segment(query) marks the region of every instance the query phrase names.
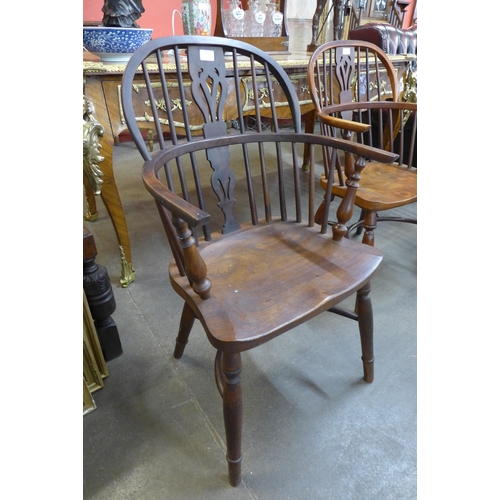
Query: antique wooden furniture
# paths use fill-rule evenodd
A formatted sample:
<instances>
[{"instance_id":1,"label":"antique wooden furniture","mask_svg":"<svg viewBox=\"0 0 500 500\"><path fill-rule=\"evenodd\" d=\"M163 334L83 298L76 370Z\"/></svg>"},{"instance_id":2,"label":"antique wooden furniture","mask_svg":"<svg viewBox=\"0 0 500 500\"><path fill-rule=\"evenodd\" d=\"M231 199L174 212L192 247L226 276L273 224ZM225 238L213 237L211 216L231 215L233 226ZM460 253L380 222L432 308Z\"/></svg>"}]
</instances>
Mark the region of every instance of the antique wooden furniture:
<instances>
[{"instance_id":1,"label":"antique wooden furniture","mask_svg":"<svg viewBox=\"0 0 500 500\"><path fill-rule=\"evenodd\" d=\"M84 94L93 103L92 116L102 129L102 135L99 135L98 168L102 174L101 178L100 195L109 213L118 239L122 269L120 283L125 288L136 278L136 271L133 265L132 252L125 213L115 178L113 159L114 146L120 142L120 134L127 133L127 126L124 117L120 99L122 76L126 65L103 64L96 55L84 52L83 57L83 70ZM306 132L314 131L315 115L315 108L311 98L307 82L307 66L309 62L309 56L305 50L291 53L275 53L271 56L280 65L290 78L299 99L300 109ZM407 63L417 57L410 55L390 56L402 83L405 77ZM162 69L167 80L176 79L176 68L174 58L167 52L163 52ZM155 126L147 118L150 113L143 114L138 119L144 129L150 132L150 146L153 147L153 133ZM91 220L97 216L95 205L92 201L93 195L92 189L88 189L91 207L86 219ZM280 106L280 114L282 118L290 118L290 112L286 106ZM227 116L234 116L233 101L226 103ZM159 69L152 69L150 73L152 81L159 81ZM142 91L134 94L134 99L141 100ZM185 57L181 57L181 68L186 69ZM198 130L192 130L193 135L201 132ZM237 63L244 65L247 63L243 60ZM248 114L255 113L251 110L246 110ZM168 131L169 127L165 125L163 130ZM307 160L303 167L307 171Z\"/></svg>"},{"instance_id":2,"label":"antique wooden furniture","mask_svg":"<svg viewBox=\"0 0 500 500\"><path fill-rule=\"evenodd\" d=\"M109 214L118 238L119 248L121 256L121 277L120 282L123 287L127 287L135 278L135 272L132 265L131 252L128 231L121 201L114 177L112 166L108 161L110 144L102 140L105 135L105 129L95 116L96 112L93 102L90 98L84 95L83 100L83 181L87 206L87 211L83 218L88 221L96 220L98 216L96 200L96 196L100 195ZM102 108L103 104L101 96L96 94L98 105ZM100 112L101 116L105 116L105 112Z\"/></svg>"},{"instance_id":3,"label":"antique wooden furniture","mask_svg":"<svg viewBox=\"0 0 500 500\"><path fill-rule=\"evenodd\" d=\"M97 250L93 234L85 227L83 227L83 288L86 295L104 357L107 362L120 356L123 352L117 326L111 315L116 309L116 303L113 291L106 268L96 262Z\"/></svg>"},{"instance_id":4,"label":"antique wooden furniture","mask_svg":"<svg viewBox=\"0 0 500 500\"><path fill-rule=\"evenodd\" d=\"M83 227L83 411L84 415L96 408L92 395L94 391L104 386L104 378L109 375L106 363L122 354L122 349L118 329L111 315L116 310L116 304L106 268L95 262L97 251L93 235L87 228Z\"/></svg>"},{"instance_id":5,"label":"antique wooden furniture","mask_svg":"<svg viewBox=\"0 0 500 500\"><path fill-rule=\"evenodd\" d=\"M236 486L240 482L242 420L241 353L260 345L325 311L339 313L358 321L365 381L373 381L373 335L369 280L380 264L383 255L376 249L344 238L359 178L366 158L383 162L394 162L395 154L349 142L320 135L301 133L300 106L294 87L283 69L264 51L243 42L215 37L184 36L153 40L139 49L132 57L124 73L121 96L125 118L131 134L144 159L143 181L156 202L173 255L169 270L170 284L184 301L173 357L181 358L195 319L201 323L209 341L215 349L215 378L223 403L230 485ZM347 192L337 212L338 220L329 236L326 217L320 224L314 224L314 209L323 192L316 189L317 175L310 147L310 171L302 171L300 157L304 144L341 150L359 155L347 182ZM157 129L161 149L152 155L136 118L144 111L143 104L133 97L141 90L152 104L149 117ZM160 82L153 82L149 71L161 64L162 51L172 51L177 67L177 84L160 72ZM187 137L179 137L175 126L167 144L161 133L165 123L177 123L181 118ZM350 295L357 296L357 312L340 310L337 304ZM256 114L256 131L245 127L245 115L250 110ZM238 126L228 129L225 119L229 101L234 112L230 117ZM292 120L291 128L280 121L281 111L286 108ZM202 137L190 136L191 127L200 127Z\"/></svg>"},{"instance_id":6,"label":"antique wooden furniture","mask_svg":"<svg viewBox=\"0 0 500 500\"><path fill-rule=\"evenodd\" d=\"M350 227L349 233L363 224L364 230L363 243L374 245L374 232L378 221L391 220L416 223L415 219L396 217L378 217L378 212L417 202L416 147L417 103L398 101L400 90L393 66L385 53L379 48L367 42L349 40L345 41L328 42L316 50L311 57L308 72L309 86L317 111L322 133L328 136L337 136L340 132L343 138L395 152L399 155L399 160L391 165L368 161L354 203L363 211L361 220ZM343 197L347 189L345 174L354 168L354 159L350 153L346 153L344 164L326 147L324 153L324 172L320 181L325 190L325 203L321 204L316 215L316 221L322 221L331 196ZM331 188L327 186L330 176L336 176Z\"/></svg>"}]
</instances>

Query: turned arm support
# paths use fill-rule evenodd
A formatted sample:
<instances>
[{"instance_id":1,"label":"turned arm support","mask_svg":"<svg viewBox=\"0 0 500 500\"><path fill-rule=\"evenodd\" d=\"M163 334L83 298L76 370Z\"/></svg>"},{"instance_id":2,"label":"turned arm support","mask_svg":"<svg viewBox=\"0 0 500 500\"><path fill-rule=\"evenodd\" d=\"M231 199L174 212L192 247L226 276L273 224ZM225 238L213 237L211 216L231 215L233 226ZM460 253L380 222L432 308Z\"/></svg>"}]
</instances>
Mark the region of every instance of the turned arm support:
<instances>
[{"instance_id":1,"label":"turned arm support","mask_svg":"<svg viewBox=\"0 0 500 500\"><path fill-rule=\"evenodd\" d=\"M156 178L155 169L156 162L151 160L146 162L143 169L143 179L146 189L152 194L156 201L169 211L172 215L173 223L177 234L178 244L182 252L182 262L185 273L191 284L192 289L203 299L210 298L211 283L207 276L207 267L196 246L196 241L192 234L190 227L196 227L209 221L210 215L186 201L168 189Z\"/></svg>"},{"instance_id":2,"label":"turned arm support","mask_svg":"<svg viewBox=\"0 0 500 500\"><path fill-rule=\"evenodd\" d=\"M190 282L193 291L203 299L208 299L210 296L211 286L211 282L207 277L207 267L205 262L200 255L196 246L196 241L192 234L191 230L188 225L183 219L173 216L173 223L177 231L180 246L183 252L184 264L186 275Z\"/></svg>"},{"instance_id":3,"label":"turned arm support","mask_svg":"<svg viewBox=\"0 0 500 500\"><path fill-rule=\"evenodd\" d=\"M337 210L337 222L332 225L332 239L335 241L339 241L346 236L348 231L347 222L351 219L354 210L356 193L359 186L359 182L363 168L364 168L366 163L364 157L359 157L356 162L353 161L351 172L347 173L346 185L347 189ZM331 193L331 185L330 188Z\"/></svg>"}]
</instances>

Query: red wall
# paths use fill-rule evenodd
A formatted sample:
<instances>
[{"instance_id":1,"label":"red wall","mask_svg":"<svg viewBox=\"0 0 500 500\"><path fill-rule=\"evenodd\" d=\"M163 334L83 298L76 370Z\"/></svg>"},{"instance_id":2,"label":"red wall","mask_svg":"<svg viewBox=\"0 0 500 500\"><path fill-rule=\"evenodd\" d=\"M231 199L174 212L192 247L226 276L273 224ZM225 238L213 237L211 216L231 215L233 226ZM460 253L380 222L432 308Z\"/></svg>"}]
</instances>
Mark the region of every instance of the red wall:
<instances>
[{"instance_id":1,"label":"red wall","mask_svg":"<svg viewBox=\"0 0 500 500\"><path fill-rule=\"evenodd\" d=\"M172 31L172 14L174 10L181 11L181 6L182 0L142 0L145 11L136 23L142 28L153 28L153 38L157 38L174 34ZM83 0L83 21L101 21L103 14L101 9L104 3L104 0ZM179 15L175 13L174 22L175 35L183 35L182 21ZM211 0L212 8L212 34L215 27L217 8L217 0Z\"/></svg>"},{"instance_id":2,"label":"red wall","mask_svg":"<svg viewBox=\"0 0 500 500\"><path fill-rule=\"evenodd\" d=\"M174 34L172 30L172 12L175 10L181 11L181 6L182 0L143 0L143 5L145 9L144 13L138 21L139 26L143 28L153 28L153 38L157 38ZM83 0L83 20L88 21L101 21L103 14L101 10L103 4L103 0ZM407 13L405 21L405 27L409 27L413 16L414 7L417 0L410 0L411 2L407 9ZM175 13L174 22L175 35L183 35L182 22L179 15ZM212 34L215 27L217 11L217 0L211 0L212 8Z\"/></svg>"}]
</instances>

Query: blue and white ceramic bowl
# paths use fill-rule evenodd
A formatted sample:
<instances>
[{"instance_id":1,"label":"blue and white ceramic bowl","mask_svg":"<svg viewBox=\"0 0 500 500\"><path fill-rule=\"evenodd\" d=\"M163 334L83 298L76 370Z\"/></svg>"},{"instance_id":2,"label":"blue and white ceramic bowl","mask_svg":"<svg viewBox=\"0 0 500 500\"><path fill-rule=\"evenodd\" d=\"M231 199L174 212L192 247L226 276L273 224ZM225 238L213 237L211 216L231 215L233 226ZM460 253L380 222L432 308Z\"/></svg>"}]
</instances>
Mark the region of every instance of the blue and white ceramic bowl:
<instances>
[{"instance_id":1,"label":"blue and white ceramic bowl","mask_svg":"<svg viewBox=\"0 0 500 500\"><path fill-rule=\"evenodd\" d=\"M97 27L83 27L83 47L88 51L100 57L102 62L120 64L126 63L134 52L141 46L151 40L153 29L137 28Z\"/></svg>"}]
</instances>

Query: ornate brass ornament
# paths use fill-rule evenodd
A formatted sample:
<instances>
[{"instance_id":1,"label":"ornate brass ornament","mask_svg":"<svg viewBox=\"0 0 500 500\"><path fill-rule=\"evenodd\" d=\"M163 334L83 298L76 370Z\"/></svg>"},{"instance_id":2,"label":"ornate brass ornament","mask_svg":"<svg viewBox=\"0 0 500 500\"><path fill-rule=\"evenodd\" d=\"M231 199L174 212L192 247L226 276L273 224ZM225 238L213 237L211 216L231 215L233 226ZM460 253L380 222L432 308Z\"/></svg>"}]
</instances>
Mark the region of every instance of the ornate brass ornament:
<instances>
[{"instance_id":1,"label":"ornate brass ornament","mask_svg":"<svg viewBox=\"0 0 500 500\"><path fill-rule=\"evenodd\" d=\"M99 216L97 210L94 214L93 212L92 214L88 201L87 197L85 200L86 202L86 211L84 214L84 220L92 222L93 221L97 220Z\"/></svg>"},{"instance_id":2,"label":"ornate brass ornament","mask_svg":"<svg viewBox=\"0 0 500 500\"><path fill-rule=\"evenodd\" d=\"M387 81L381 78L380 85L376 82L369 81L368 86L368 92L366 92L366 84L362 84L361 95L370 95L374 91L380 90L380 94L388 99L392 97L392 90L387 88ZM358 79L355 71L355 73L352 78L351 89L352 89L353 101L354 102L358 93ZM370 97L370 101L378 101L378 94ZM374 74L377 72L374 70L369 70L369 75ZM384 70L380 72L381 74Z\"/></svg>"},{"instance_id":3,"label":"ornate brass ornament","mask_svg":"<svg viewBox=\"0 0 500 500\"><path fill-rule=\"evenodd\" d=\"M104 136L104 129L95 118L93 114L95 110L92 102L85 96L83 96L83 163L84 173L87 177L95 195L100 195L103 183L102 179L103 175L102 171L98 168L97 164L103 161L104 157L99 154L101 146L99 142L99 138ZM122 246L119 246L121 257L121 270L122 268L120 283L123 288L127 287L135 278L135 272L131 263L127 262L124 251ZM84 216L85 220L96 220L98 216L97 212L91 215L87 199L87 212Z\"/></svg>"},{"instance_id":4,"label":"ornate brass ornament","mask_svg":"<svg viewBox=\"0 0 500 500\"><path fill-rule=\"evenodd\" d=\"M174 106L172 109L171 107L172 111L173 111L177 109L182 110L181 99L171 99L172 103ZM189 106L192 104L192 101L188 100L186 100L186 105Z\"/></svg>"},{"instance_id":5,"label":"ornate brass ornament","mask_svg":"<svg viewBox=\"0 0 500 500\"><path fill-rule=\"evenodd\" d=\"M377 90L380 88L381 93L381 95L389 94L392 95L392 92L386 90L387 83L386 81L381 79L380 81L380 87L379 86L376 82L370 82L369 85L369 91Z\"/></svg>"},{"instance_id":6,"label":"ornate brass ornament","mask_svg":"<svg viewBox=\"0 0 500 500\"><path fill-rule=\"evenodd\" d=\"M413 71L412 65L408 65L404 80L404 87L400 97L401 101L408 102L417 103L417 77L416 72Z\"/></svg>"},{"instance_id":7,"label":"ornate brass ornament","mask_svg":"<svg viewBox=\"0 0 500 500\"><path fill-rule=\"evenodd\" d=\"M121 85L118 85L117 88L120 117L121 122L125 125L125 120L121 103ZM137 122L143 122L154 123L153 117L145 111L144 116L138 116L135 118ZM167 108L164 99L155 100L155 105L157 109L166 112ZM179 99L171 99L172 105L171 110L181 110ZM146 88L146 84L137 84L133 86L133 90L137 93L142 89ZM174 121L172 125L177 128L185 128L185 123L178 121ZM202 130L203 124L199 125L190 125L190 130L195 131ZM159 120L162 125L169 126L171 125L167 118L160 118ZM177 88L178 86L177 82L167 82L167 87ZM161 87L161 82L155 82L151 84L152 89ZM151 108L151 100L147 100L143 102L147 107ZM190 82L184 82L184 86L186 87L190 86ZM187 100L186 102L188 106L192 104L192 101Z\"/></svg>"},{"instance_id":8,"label":"ornate brass ornament","mask_svg":"<svg viewBox=\"0 0 500 500\"><path fill-rule=\"evenodd\" d=\"M147 131L147 137L148 147L151 153L152 151L153 153L154 145L154 133L151 129Z\"/></svg>"},{"instance_id":9,"label":"ornate brass ornament","mask_svg":"<svg viewBox=\"0 0 500 500\"><path fill-rule=\"evenodd\" d=\"M404 102L417 103L417 77L416 72L414 72L411 64L409 64L404 78L404 87L402 93L401 91L400 100ZM403 122L405 125L408 120L411 113L408 111L403 112Z\"/></svg>"},{"instance_id":10,"label":"ornate brass ornament","mask_svg":"<svg viewBox=\"0 0 500 500\"><path fill-rule=\"evenodd\" d=\"M154 103L157 109L165 112L167 111L167 107L164 99L157 100L155 99ZM181 99L171 99L171 103L174 105L170 108L172 112L173 111L177 109L182 110L181 101ZM148 107L152 107L150 99L144 102ZM186 100L186 105L189 106L193 103L189 100Z\"/></svg>"},{"instance_id":11,"label":"ornate brass ornament","mask_svg":"<svg viewBox=\"0 0 500 500\"><path fill-rule=\"evenodd\" d=\"M120 283L123 288L126 288L129 284L135 280L135 271L130 263L126 260L125 253L121 244L119 247L121 259L121 271L122 269Z\"/></svg>"},{"instance_id":12,"label":"ornate brass ornament","mask_svg":"<svg viewBox=\"0 0 500 500\"><path fill-rule=\"evenodd\" d=\"M270 107L270 104L264 100L270 96L270 92L274 92L273 88L269 89L268 87L260 87L258 90L259 94L256 100L254 94L253 86L248 84L254 80L250 77L241 79L244 96L244 100L243 109L245 112L255 110L256 106L255 101L259 102L259 107L264 108ZM301 78L305 78L307 75L297 75L290 79L295 84L298 86ZM299 86L300 92L309 94L309 89L308 85ZM299 104L304 105L313 103L311 99L299 99ZM275 107L281 107L288 106L288 102L275 101ZM266 82L266 77L262 76L263 77L257 77L256 82ZM271 81L275 82L274 77Z\"/></svg>"},{"instance_id":13,"label":"ornate brass ornament","mask_svg":"<svg viewBox=\"0 0 500 500\"><path fill-rule=\"evenodd\" d=\"M258 101L259 101L259 106L264 107L262 108L270 107L270 103L265 102L263 99L268 98L270 94L270 89L266 87L262 87L258 89L259 96L255 97L254 89L252 88L248 88L248 92L247 95L249 100Z\"/></svg>"},{"instance_id":14,"label":"ornate brass ornament","mask_svg":"<svg viewBox=\"0 0 500 500\"><path fill-rule=\"evenodd\" d=\"M103 387L105 382L102 380L110 374L106 365L95 327L94 321L90 310L85 292L83 292L83 389L83 413L85 414L93 410L95 406L91 393Z\"/></svg>"},{"instance_id":15,"label":"ornate brass ornament","mask_svg":"<svg viewBox=\"0 0 500 500\"><path fill-rule=\"evenodd\" d=\"M104 135L104 128L97 121L93 115L94 111L94 107L91 101L85 96L83 96L83 163L84 171L87 176L95 195L101 194L101 189L103 182L102 178L103 174L97 164L103 161L104 157L99 154L101 146L98 139Z\"/></svg>"}]
</instances>

